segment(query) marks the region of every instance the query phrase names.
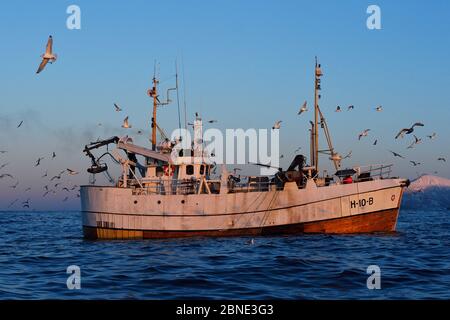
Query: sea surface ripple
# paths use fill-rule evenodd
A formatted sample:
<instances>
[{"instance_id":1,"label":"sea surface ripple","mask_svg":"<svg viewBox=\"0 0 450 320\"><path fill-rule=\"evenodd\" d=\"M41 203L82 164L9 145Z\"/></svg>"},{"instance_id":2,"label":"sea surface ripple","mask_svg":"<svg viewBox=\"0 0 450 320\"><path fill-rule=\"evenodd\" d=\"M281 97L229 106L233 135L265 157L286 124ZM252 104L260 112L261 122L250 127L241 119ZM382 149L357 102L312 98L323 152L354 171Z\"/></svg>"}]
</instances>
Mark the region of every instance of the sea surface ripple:
<instances>
[{"instance_id":1,"label":"sea surface ripple","mask_svg":"<svg viewBox=\"0 0 450 320\"><path fill-rule=\"evenodd\" d=\"M81 212L0 212L0 299L364 299L450 299L450 211L444 210L424 211L402 210L400 215L396 233L353 235L300 235L260 237L251 238L247 237L215 238L196 238L161 240L92 241L82 239ZM366 283L368 277L367 270L368 265L378 265L381 270L381 290L368 290ZM81 271L81 290L68 290L66 283L69 276L66 272L69 265L78 265Z\"/></svg>"}]
</instances>

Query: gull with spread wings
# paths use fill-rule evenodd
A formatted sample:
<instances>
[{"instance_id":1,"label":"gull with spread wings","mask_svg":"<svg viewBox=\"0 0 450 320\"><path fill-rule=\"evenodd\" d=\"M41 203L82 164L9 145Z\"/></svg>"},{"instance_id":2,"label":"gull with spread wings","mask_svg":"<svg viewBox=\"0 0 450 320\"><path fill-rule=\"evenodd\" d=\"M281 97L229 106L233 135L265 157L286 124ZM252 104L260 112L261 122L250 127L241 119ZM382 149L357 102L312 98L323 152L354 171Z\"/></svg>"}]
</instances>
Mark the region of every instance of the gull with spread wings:
<instances>
[{"instance_id":1,"label":"gull with spread wings","mask_svg":"<svg viewBox=\"0 0 450 320\"><path fill-rule=\"evenodd\" d=\"M420 126L422 127L425 125L422 123L418 122L414 124L409 128L405 128L399 131L400 132L396 135L395 139L398 139L399 137L403 138L405 134L411 134L416 126Z\"/></svg>"},{"instance_id":2,"label":"gull with spread wings","mask_svg":"<svg viewBox=\"0 0 450 320\"><path fill-rule=\"evenodd\" d=\"M53 54L52 49L53 39L51 35L50 35L47 42L46 49L45 53L42 56L41 54L42 60L36 73L39 73L44 69L48 62L52 63L56 61L57 57L57 55L55 54Z\"/></svg>"}]
</instances>

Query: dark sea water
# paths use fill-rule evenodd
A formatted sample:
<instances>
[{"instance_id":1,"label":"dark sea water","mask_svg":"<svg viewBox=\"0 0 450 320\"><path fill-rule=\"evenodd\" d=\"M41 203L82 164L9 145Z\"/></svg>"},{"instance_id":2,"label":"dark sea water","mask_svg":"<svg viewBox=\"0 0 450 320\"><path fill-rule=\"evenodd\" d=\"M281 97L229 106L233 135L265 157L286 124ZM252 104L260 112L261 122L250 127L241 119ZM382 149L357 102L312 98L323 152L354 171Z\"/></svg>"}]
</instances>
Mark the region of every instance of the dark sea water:
<instances>
[{"instance_id":1,"label":"dark sea water","mask_svg":"<svg viewBox=\"0 0 450 320\"><path fill-rule=\"evenodd\" d=\"M399 220L397 234L358 235L310 235L255 237L253 245L248 237L224 238L200 238L165 240L113 241L91 241L83 240L79 212L0 212L0 299L196 299L200 298L223 299L450 299L450 211L424 211L402 210ZM81 290L68 290L66 283L67 277L66 268L70 265L78 265L81 271ZM378 265L381 269L381 290L368 290L366 284L368 275L366 271L369 265Z\"/></svg>"}]
</instances>

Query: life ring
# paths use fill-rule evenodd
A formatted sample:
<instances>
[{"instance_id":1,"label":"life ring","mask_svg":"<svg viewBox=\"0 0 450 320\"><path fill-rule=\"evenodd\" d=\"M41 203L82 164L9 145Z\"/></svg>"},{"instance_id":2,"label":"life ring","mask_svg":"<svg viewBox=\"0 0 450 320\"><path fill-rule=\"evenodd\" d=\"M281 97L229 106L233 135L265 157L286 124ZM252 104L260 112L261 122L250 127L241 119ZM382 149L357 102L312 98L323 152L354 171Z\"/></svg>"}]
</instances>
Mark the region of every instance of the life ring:
<instances>
[{"instance_id":1,"label":"life ring","mask_svg":"<svg viewBox=\"0 0 450 320\"><path fill-rule=\"evenodd\" d=\"M173 176L174 172L174 167L172 166L164 166L163 168L165 176Z\"/></svg>"}]
</instances>

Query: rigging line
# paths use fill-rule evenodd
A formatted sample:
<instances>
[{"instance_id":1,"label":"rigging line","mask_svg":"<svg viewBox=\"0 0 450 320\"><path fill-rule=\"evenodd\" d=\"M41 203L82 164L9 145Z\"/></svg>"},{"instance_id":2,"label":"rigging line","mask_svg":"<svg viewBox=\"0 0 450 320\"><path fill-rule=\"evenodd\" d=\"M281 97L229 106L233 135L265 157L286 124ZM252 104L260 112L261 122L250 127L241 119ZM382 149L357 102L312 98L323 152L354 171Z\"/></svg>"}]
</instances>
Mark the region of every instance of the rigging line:
<instances>
[{"instance_id":1,"label":"rigging line","mask_svg":"<svg viewBox=\"0 0 450 320\"><path fill-rule=\"evenodd\" d=\"M183 95L184 113L184 129L187 130L187 112L186 95L186 86L185 75L184 60L182 55L181 59L183 76Z\"/></svg>"},{"instance_id":2,"label":"rigging line","mask_svg":"<svg viewBox=\"0 0 450 320\"><path fill-rule=\"evenodd\" d=\"M266 212L264 215L260 225L260 227L264 227L264 225L267 219L269 214L270 214L270 209L272 205L277 197L279 193L278 191L275 191L274 195L270 202Z\"/></svg>"},{"instance_id":3,"label":"rigging line","mask_svg":"<svg viewBox=\"0 0 450 320\"><path fill-rule=\"evenodd\" d=\"M260 197L265 194L265 192L261 192L242 212L244 212L248 211L253 204L257 202ZM240 219L245 215L240 215L234 222L236 223L240 221ZM261 203L257 205L255 209L257 209ZM262 199L262 203L264 200L265 199Z\"/></svg>"},{"instance_id":4,"label":"rigging line","mask_svg":"<svg viewBox=\"0 0 450 320\"><path fill-rule=\"evenodd\" d=\"M165 133L162 128L161 129L157 123L156 126L163 140L164 139L168 139L167 135Z\"/></svg>"}]
</instances>

